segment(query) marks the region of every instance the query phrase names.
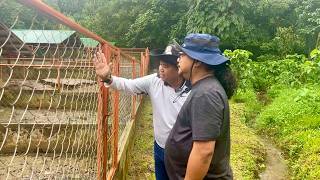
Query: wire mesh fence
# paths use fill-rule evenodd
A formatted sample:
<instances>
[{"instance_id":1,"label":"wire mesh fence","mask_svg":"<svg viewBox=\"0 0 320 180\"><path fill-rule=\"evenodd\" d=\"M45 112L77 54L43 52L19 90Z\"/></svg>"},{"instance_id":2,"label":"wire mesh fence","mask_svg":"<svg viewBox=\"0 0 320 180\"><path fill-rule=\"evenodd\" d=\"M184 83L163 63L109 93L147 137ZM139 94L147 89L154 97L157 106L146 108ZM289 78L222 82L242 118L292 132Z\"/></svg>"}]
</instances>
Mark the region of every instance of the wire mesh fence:
<instances>
[{"instance_id":1,"label":"wire mesh fence","mask_svg":"<svg viewBox=\"0 0 320 180\"><path fill-rule=\"evenodd\" d=\"M19 3L25 1L13 1L5 0L0 2L0 64L0 179L66 179L75 178L88 179L105 178L108 171L111 175L116 167L121 144L121 137L127 124L134 119L134 115L141 98L106 89L101 82L97 81L92 61L93 56L98 49L99 42L86 36L76 28L72 28L67 24L52 20L52 15L44 15L33 8ZM128 78L134 78L144 74L146 70L148 58L148 51L142 52L141 57L141 63L136 62L134 57L124 54L120 49L103 44L103 49L108 61L113 61L116 67L113 74ZM10 14L3 14L5 9Z\"/></svg>"}]
</instances>

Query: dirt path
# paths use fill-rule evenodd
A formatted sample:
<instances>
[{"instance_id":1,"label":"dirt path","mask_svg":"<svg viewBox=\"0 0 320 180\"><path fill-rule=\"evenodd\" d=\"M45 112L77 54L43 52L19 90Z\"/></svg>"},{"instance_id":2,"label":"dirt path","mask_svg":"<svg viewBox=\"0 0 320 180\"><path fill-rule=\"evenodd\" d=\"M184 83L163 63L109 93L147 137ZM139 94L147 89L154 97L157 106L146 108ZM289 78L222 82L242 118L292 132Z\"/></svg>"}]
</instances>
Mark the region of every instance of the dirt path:
<instances>
[{"instance_id":1,"label":"dirt path","mask_svg":"<svg viewBox=\"0 0 320 180\"><path fill-rule=\"evenodd\" d=\"M282 155L281 151L274 146L273 147L273 143L268 140L266 139L268 138L261 138L261 142L265 145L267 153L266 160L266 168L264 172L259 175L261 180L284 180L289 179L288 170L287 164L286 163Z\"/></svg>"}]
</instances>

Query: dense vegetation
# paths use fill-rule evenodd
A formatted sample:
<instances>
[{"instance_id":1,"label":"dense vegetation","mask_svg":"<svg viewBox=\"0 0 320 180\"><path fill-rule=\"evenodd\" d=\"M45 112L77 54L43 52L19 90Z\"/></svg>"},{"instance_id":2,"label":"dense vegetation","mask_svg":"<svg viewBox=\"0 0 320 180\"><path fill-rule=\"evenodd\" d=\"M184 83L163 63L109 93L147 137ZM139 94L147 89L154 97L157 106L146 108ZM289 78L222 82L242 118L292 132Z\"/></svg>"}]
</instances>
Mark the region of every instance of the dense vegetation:
<instances>
[{"instance_id":1,"label":"dense vegetation","mask_svg":"<svg viewBox=\"0 0 320 180\"><path fill-rule=\"evenodd\" d=\"M259 133L267 135L273 139L276 144L284 150L285 154L288 159L293 179L318 179L320 176L320 158L319 154L320 148L320 89L319 83L320 71L320 61L319 50L316 49L311 52L310 60L303 55L290 55L283 59L268 59L268 61L257 62L250 59L251 53L245 50L225 51L225 54L231 58L233 68L240 79L238 92L234 99L237 102L244 102L246 105L245 114L246 118L244 121L249 125L255 128Z\"/></svg>"},{"instance_id":2,"label":"dense vegetation","mask_svg":"<svg viewBox=\"0 0 320 180\"><path fill-rule=\"evenodd\" d=\"M100 0L90 1L78 0L79 2L70 3L66 0L55 0L62 11L69 14L84 25L93 29L106 38L118 42L119 46L154 47L163 47L172 38L182 39L187 32L198 32L215 34L222 38L222 47L230 49L246 49L252 52L257 56L266 54L279 55L283 56L287 54L299 53L308 53L315 47L319 31L320 7L320 1L316 0L225 0L143 0L114 0L106 1ZM74 9L83 9L80 12ZM90 16L84 16L84 14L90 14ZM84 8L77 8L80 6Z\"/></svg>"},{"instance_id":3,"label":"dense vegetation","mask_svg":"<svg viewBox=\"0 0 320 180\"><path fill-rule=\"evenodd\" d=\"M198 32L214 34L220 36L222 41L221 47L224 49L244 49L248 50L254 54L254 59L262 55L286 57L284 56L288 54L307 54L316 47L318 36L320 29L320 1L316 0L198 0L110 0L106 1L102 0L95 0L91 1L83 0L44 0L49 4L78 22L101 35L108 40L117 42L117 46L130 47L143 47L160 48L165 46L171 38L175 38L180 40L189 32ZM16 17L17 11L24 14L19 17L24 19L25 24L19 24L18 27L29 26L33 16L28 10L19 10L14 3L7 1L11 6L1 10L0 16L12 20ZM33 28L40 28L44 24L39 22L33 24ZM62 28L51 23L46 23L53 28Z\"/></svg>"}]
</instances>

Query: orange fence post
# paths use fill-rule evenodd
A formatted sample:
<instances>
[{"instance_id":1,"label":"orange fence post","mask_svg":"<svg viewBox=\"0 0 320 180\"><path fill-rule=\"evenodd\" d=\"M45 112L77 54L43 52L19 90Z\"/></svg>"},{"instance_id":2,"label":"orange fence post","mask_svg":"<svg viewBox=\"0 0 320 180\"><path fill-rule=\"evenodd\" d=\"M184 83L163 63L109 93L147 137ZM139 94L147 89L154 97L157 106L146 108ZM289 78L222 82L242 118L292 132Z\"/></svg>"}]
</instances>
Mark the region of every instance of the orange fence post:
<instances>
[{"instance_id":1,"label":"orange fence post","mask_svg":"<svg viewBox=\"0 0 320 180\"><path fill-rule=\"evenodd\" d=\"M110 180L114 177L118 164L118 145L119 125L119 106L120 96L119 91L113 91L113 120L112 125L113 123L112 134L113 152L112 167L110 171L109 172L107 179ZM116 58L114 62L113 63L113 74L117 76L119 76L120 66L120 57L121 53L120 50L117 50L116 53Z\"/></svg>"},{"instance_id":2,"label":"orange fence post","mask_svg":"<svg viewBox=\"0 0 320 180\"><path fill-rule=\"evenodd\" d=\"M143 61L144 63L144 57L143 52L141 52L141 56L140 69L140 76L141 78L144 74L144 66Z\"/></svg>"},{"instance_id":3,"label":"orange fence post","mask_svg":"<svg viewBox=\"0 0 320 180\"><path fill-rule=\"evenodd\" d=\"M97 179L107 180L106 179L107 170L108 150L107 146L108 134L108 106L109 92L108 88L105 87L103 82L99 82L99 86L100 92L98 107L98 148L97 153L98 163L97 170L98 168ZM110 55L110 50L109 50L107 45L102 45L102 50L106 58L107 62L108 63L109 63Z\"/></svg>"},{"instance_id":4,"label":"orange fence post","mask_svg":"<svg viewBox=\"0 0 320 180\"><path fill-rule=\"evenodd\" d=\"M114 145L113 154L114 159L113 160L113 167L116 167L118 163L118 143L119 125L119 106L120 96L119 91L114 91L114 114L113 127L115 131L114 132L114 137L113 141ZM119 76L120 66L120 52L118 49L117 53L115 67L116 68L114 74L117 76Z\"/></svg>"},{"instance_id":5,"label":"orange fence post","mask_svg":"<svg viewBox=\"0 0 320 180\"><path fill-rule=\"evenodd\" d=\"M150 61L149 49L147 48L145 51L145 69L146 67L145 72L148 73L148 69Z\"/></svg>"}]
</instances>

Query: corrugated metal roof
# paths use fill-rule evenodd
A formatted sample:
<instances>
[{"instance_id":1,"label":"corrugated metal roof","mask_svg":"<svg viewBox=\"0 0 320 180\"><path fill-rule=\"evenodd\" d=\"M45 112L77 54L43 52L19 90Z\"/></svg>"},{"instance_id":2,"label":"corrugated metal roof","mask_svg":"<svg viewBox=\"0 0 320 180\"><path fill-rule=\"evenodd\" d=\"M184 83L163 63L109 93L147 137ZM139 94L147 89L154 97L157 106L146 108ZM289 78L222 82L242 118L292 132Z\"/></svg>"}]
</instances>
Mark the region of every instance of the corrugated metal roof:
<instances>
[{"instance_id":1,"label":"corrugated metal roof","mask_svg":"<svg viewBox=\"0 0 320 180\"><path fill-rule=\"evenodd\" d=\"M99 42L91 38L80 38L81 42L83 43L84 47L97 47L99 44ZM115 42L109 42L110 44L115 45Z\"/></svg>"},{"instance_id":2,"label":"corrugated metal roof","mask_svg":"<svg viewBox=\"0 0 320 180\"><path fill-rule=\"evenodd\" d=\"M75 31L63 30L33 30L17 29L13 29L12 32L20 39L26 43L39 44L37 43L44 44L59 44L66 40L68 38L75 33Z\"/></svg>"},{"instance_id":3,"label":"corrugated metal roof","mask_svg":"<svg viewBox=\"0 0 320 180\"><path fill-rule=\"evenodd\" d=\"M29 55L31 56L33 52L33 50L29 47L28 46L23 44L23 41L19 38L13 33L11 33L9 28L4 24L0 22L0 45L3 45L3 46L0 51L1 51L0 56L8 57L19 54L19 52L22 56ZM2 44L6 43L5 45Z\"/></svg>"},{"instance_id":4,"label":"corrugated metal roof","mask_svg":"<svg viewBox=\"0 0 320 180\"><path fill-rule=\"evenodd\" d=\"M84 47L94 47L98 46L99 42L94 40L95 39L87 38L80 38L81 42L83 43Z\"/></svg>"}]
</instances>

